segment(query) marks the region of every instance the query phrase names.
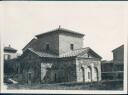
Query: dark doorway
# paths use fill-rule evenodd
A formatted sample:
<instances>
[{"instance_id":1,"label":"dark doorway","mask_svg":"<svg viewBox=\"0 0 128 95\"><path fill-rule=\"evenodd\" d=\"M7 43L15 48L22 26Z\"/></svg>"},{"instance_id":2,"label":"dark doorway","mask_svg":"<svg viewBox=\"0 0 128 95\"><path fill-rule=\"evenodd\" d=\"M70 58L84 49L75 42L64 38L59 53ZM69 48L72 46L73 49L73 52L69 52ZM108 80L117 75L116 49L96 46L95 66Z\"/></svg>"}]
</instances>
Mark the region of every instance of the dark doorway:
<instances>
[{"instance_id":1,"label":"dark doorway","mask_svg":"<svg viewBox=\"0 0 128 95\"><path fill-rule=\"evenodd\" d=\"M31 84L32 80L32 73L30 72L28 72L28 84Z\"/></svg>"},{"instance_id":2,"label":"dark doorway","mask_svg":"<svg viewBox=\"0 0 128 95\"><path fill-rule=\"evenodd\" d=\"M57 76L55 72L54 79L55 83L57 80Z\"/></svg>"},{"instance_id":3,"label":"dark doorway","mask_svg":"<svg viewBox=\"0 0 128 95\"><path fill-rule=\"evenodd\" d=\"M82 73L82 82L85 82L85 72L83 67L81 67Z\"/></svg>"}]
</instances>

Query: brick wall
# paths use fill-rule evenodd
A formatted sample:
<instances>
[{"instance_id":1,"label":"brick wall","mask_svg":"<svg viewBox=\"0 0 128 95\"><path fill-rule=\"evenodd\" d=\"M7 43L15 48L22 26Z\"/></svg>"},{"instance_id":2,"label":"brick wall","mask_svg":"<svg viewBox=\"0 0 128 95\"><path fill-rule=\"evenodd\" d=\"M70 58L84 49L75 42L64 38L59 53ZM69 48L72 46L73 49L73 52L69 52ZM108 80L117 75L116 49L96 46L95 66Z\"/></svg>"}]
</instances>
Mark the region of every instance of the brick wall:
<instances>
[{"instance_id":1,"label":"brick wall","mask_svg":"<svg viewBox=\"0 0 128 95\"><path fill-rule=\"evenodd\" d=\"M44 35L38 39L37 40L31 47L32 47L36 50L42 51L46 51L46 44L49 44L49 50L57 54L59 53L58 49L59 51L59 43L58 34L56 33L51 33L49 34Z\"/></svg>"},{"instance_id":2,"label":"brick wall","mask_svg":"<svg viewBox=\"0 0 128 95\"><path fill-rule=\"evenodd\" d=\"M123 64L124 60L124 46L120 46L120 47L114 50L113 53L113 59L114 63L119 63Z\"/></svg>"},{"instance_id":3,"label":"brick wall","mask_svg":"<svg viewBox=\"0 0 128 95\"><path fill-rule=\"evenodd\" d=\"M56 83L65 82L71 82L76 81L76 69L75 60L73 59L67 59L69 60L63 59L54 59L56 60L51 60L43 61L41 64L41 81L45 83L49 83L52 82Z\"/></svg>"},{"instance_id":4,"label":"brick wall","mask_svg":"<svg viewBox=\"0 0 128 95\"><path fill-rule=\"evenodd\" d=\"M83 38L77 35L74 35L66 33L62 33L60 34L59 35L59 53L61 54L65 52L67 52L71 50L70 48L70 44L74 44L74 49L79 49L83 47Z\"/></svg>"},{"instance_id":5,"label":"brick wall","mask_svg":"<svg viewBox=\"0 0 128 95\"><path fill-rule=\"evenodd\" d=\"M33 83L38 82L40 82L40 64L42 60L41 60L39 56L38 58L38 56L34 54L29 51L28 51L24 53L23 58L20 59L20 63L21 63L20 69L22 76L22 82L28 82L28 74L31 73L31 82L35 82Z\"/></svg>"},{"instance_id":6,"label":"brick wall","mask_svg":"<svg viewBox=\"0 0 128 95\"><path fill-rule=\"evenodd\" d=\"M74 44L74 49L79 49L83 47L83 36L77 35L78 34L73 34L65 32L61 32L57 33L59 32L53 33L55 32L51 33L45 34L38 38L39 39L34 40L34 42L29 44L27 48L30 47L34 48L35 50L42 51L46 50L46 44L49 44L49 48L51 51L52 52L58 54L59 54L70 51L71 50L70 48L70 44Z\"/></svg>"}]
</instances>

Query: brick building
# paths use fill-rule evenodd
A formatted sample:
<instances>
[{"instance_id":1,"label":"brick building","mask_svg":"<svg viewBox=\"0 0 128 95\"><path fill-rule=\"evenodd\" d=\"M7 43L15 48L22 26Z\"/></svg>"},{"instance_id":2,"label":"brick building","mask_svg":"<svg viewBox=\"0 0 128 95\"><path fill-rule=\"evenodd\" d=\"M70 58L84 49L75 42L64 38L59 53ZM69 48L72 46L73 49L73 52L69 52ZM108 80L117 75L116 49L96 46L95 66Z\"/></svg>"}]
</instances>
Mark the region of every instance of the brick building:
<instances>
[{"instance_id":1,"label":"brick building","mask_svg":"<svg viewBox=\"0 0 128 95\"><path fill-rule=\"evenodd\" d=\"M44 83L48 83L71 82L85 82L100 81L101 79L101 57L89 47L83 48L83 40L84 34L83 34L69 30L62 28L60 28L60 27L56 29L42 34L36 35L23 49L23 53L20 59L21 64L20 69L22 76L22 81L25 82L29 83L34 82Z\"/></svg>"},{"instance_id":2,"label":"brick building","mask_svg":"<svg viewBox=\"0 0 128 95\"><path fill-rule=\"evenodd\" d=\"M102 79L105 80L112 80L121 79L122 81L123 77L124 72L123 74L124 70L124 45L122 45L116 48L117 49L112 50L113 54L113 60L109 61L103 61L102 60L101 65Z\"/></svg>"},{"instance_id":3,"label":"brick building","mask_svg":"<svg viewBox=\"0 0 128 95\"><path fill-rule=\"evenodd\" d=\"M112 51L113 53L113 70L115 73L114 78L117 79L123 79L124 65L124 45L122 45L118 47Z\"/></svg>"},{"instance_id":4,"label":"brick building","mask_svg":"<svg viewBox=\"0 0 128 95\"><path fill-rule=\"evenodd\" d=\"M101 72L102 80L112 80L113 78L114 73L113 72L113 60L109 61L102 61L101 64Z\"/></svg>"}]
</instances>

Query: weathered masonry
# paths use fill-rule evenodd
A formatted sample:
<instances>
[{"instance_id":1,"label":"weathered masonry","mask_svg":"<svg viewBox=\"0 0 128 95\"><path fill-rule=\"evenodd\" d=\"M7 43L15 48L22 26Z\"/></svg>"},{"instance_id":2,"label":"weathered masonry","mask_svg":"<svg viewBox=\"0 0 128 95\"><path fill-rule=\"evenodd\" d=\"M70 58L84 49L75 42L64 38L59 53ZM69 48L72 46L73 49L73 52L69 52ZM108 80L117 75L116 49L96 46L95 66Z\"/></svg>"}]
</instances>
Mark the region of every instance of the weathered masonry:
<instances>
[{"instance_id":1,"label":"weathered masonry","mask_svg":"<svg viewBox=\"0 0 128 95\"><path fill-rule=\"evenodd\" d=\"M21 57L21 68L20 68L22 75L22 80L23 82L32 83L38 82L41 83L50 83L69 82L87 82L100 81L101 79L101 57L89 47L83 48L83 40L84 34L83 34L69 30L63 28L59 28L42 34L36 35L23 49L23 54Z\"/></svg>"}]
</instances>

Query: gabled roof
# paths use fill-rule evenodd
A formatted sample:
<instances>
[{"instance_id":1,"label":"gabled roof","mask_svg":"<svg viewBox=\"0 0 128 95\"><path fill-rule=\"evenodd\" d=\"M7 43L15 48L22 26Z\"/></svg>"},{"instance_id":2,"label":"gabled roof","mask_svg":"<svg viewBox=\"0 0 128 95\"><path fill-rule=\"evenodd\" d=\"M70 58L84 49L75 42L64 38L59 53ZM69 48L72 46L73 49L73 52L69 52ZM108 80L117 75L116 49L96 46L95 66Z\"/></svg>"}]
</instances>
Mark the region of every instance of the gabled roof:
<instances>
[{"instance_id":1,"label":"gabled roof","mask_svg":"<svg viewBox=\"0 0 128 95\"><path fill-rule=\"evenodd\" d=\"M89 52L92 52L96 57L101 59L103 57L100 56L91 49L88 47L84 48L78 49L71 51L67 52L60 55L59 56L55 54L47 52L43 52L35 51L34 49L30 48L27 49L32 52L41 57L45 57L54 58L65 58L72 57L76 57L80 55L82 55Z\"/></svg>"},{"instance_id":2,"label":"gabled roof","mask_svg":"<svg viewBox=\"0 0 128 95\"><path fill-rule=\"evenodd\" d=\"M37 55L41 57L52 57L56 58L57 56L54 54L49 53L47 52L43 52L37 51L31 48L28 48L28 50L29 50Z\"/></svg>"},{"instance_id":3,"label":"gabled roof","mask_svg":"<svg viewBox=\"0 0 128 95\"><path fill-rule=\"evenodd\" d=\"M62 57L70 57L77 56L83 53L83 52L86 53L87 53L87 52L89 49L89 47L84 48L78 49L77 49L64 53L59 56Z\"/></svg>"},{"instance_id":4,"label":"gabled roof","mask_svg":"<svg viewBox=\"0 0 128 95\"><path fill-rule=\"evenodd\" d=\"M62 58L65 57L75 57L83 55L86 53L90 52L94 53L92 54L96 56L96 57L101 59L103 57L100 56L91 49L92 48L87 47L86 48L76 49L65 53L59 56Z\"/></svg>"},{"instance_id":5,"label":"gabled roof","mask_svg":"<svg viewBox=\"0 0 128 95\"><path fill-rule=\"evenodd\" d=\"M44 33L42 33L35 36L38 37L38 38L42 36L43 35L53 33L63 33L61 32L65 33L64 32L78 35L83 36L84 36L84 34L70 30L63 28L59 28L61 27L58 28Z\"/></svg>"},{"instance_id":6,"label":"gabled roof","mask_svg":"<svg viewBox=\"0 0 128 95\"><path fill-rule=\"evenodd\" d=\"M17 52L17 50L9 46L8 47L4 47L4 51L16 52Z\"/></svg>"},{"instance_id":7,"label":"gabled roof","mask_svg":"<svg viewBox=\"0 0 128 95\"><path fill-rule=\"evenodd\" d=\"M34 38L22 49L24 52L25 48L26 48L33 44L33 43L37 41L37 40L38 39Z\"/></svg>"}]
</instances>

